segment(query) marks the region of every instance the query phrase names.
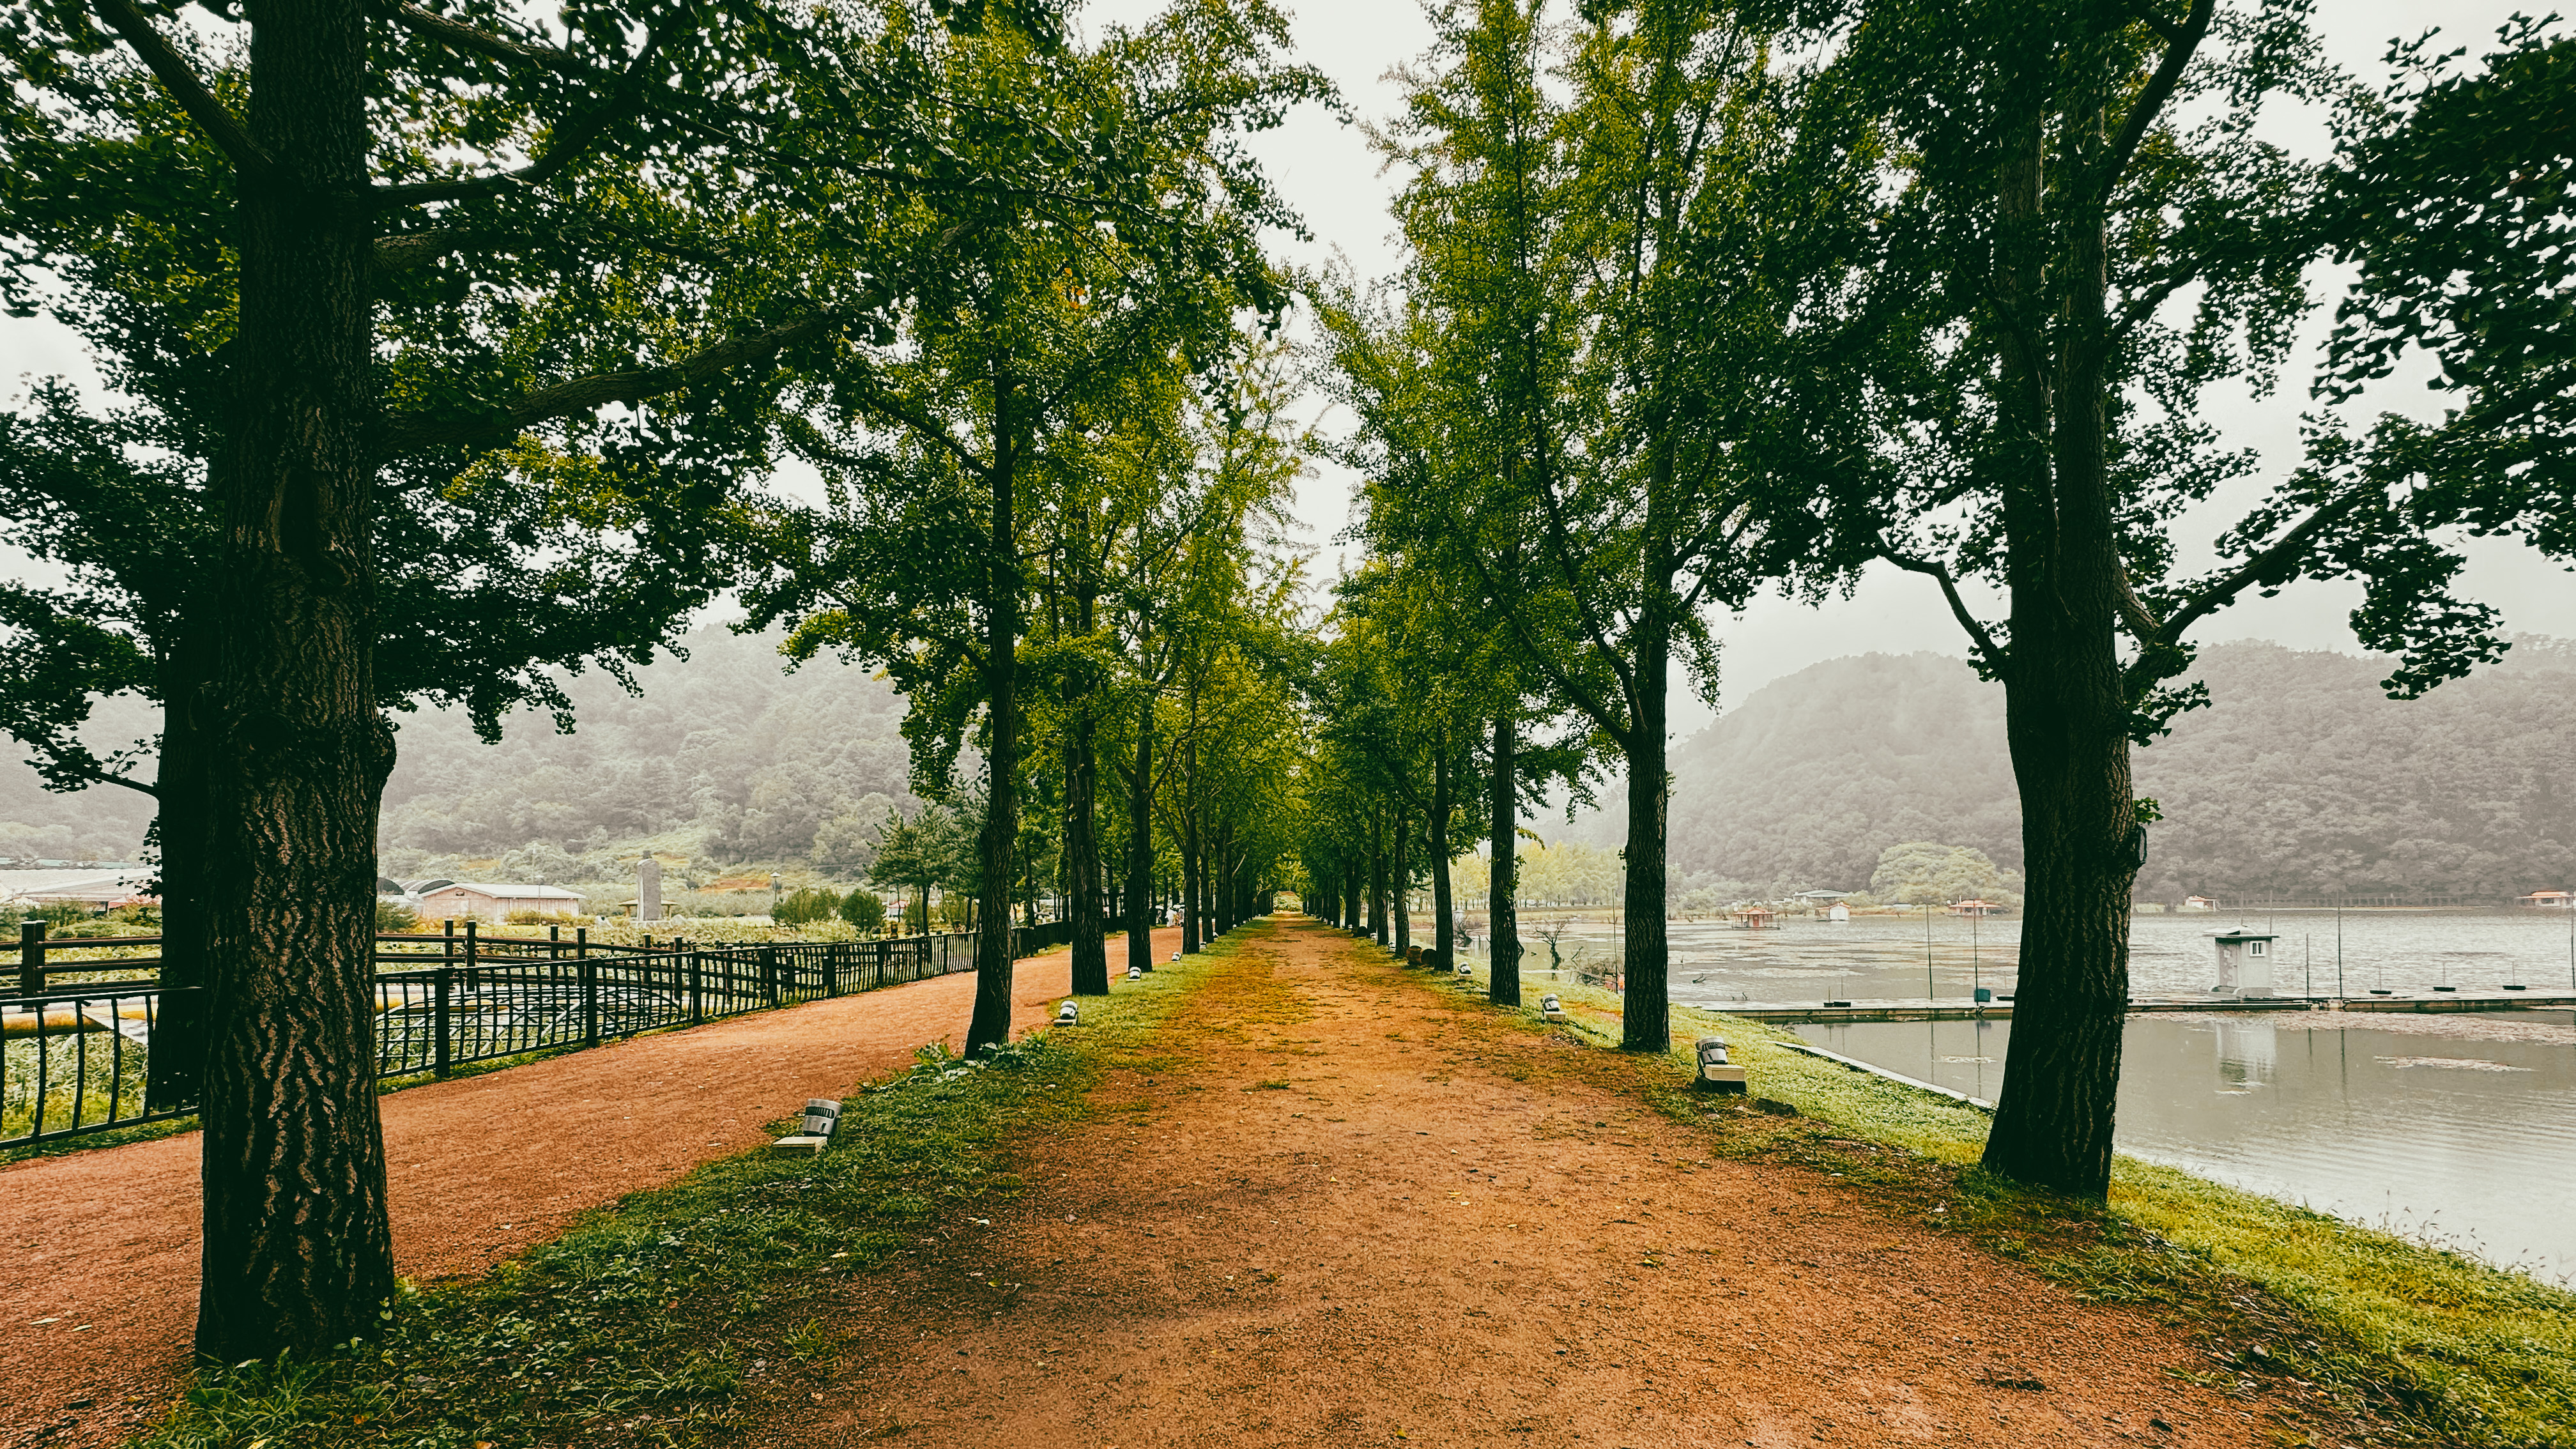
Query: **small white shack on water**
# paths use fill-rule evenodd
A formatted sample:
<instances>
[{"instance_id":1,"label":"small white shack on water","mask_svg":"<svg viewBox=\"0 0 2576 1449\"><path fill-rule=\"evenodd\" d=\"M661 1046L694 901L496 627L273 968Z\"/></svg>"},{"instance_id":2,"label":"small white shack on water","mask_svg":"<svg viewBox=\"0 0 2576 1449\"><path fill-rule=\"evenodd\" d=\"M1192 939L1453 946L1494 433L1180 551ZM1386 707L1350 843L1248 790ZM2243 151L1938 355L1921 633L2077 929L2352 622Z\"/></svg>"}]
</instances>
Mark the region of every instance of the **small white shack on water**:
<instances>
[{"instance_id":1,"label":"small white shack on water","mask_svg":"<svg viewBox=\"0 0 2576 1449\"><path fill-rule=\"evenodd\" d=\"M2212 992L2225 999L2270 998L2273 994L2273 967L2272 944L2278 937L2268 933L2234 932L2212 932L2218 960L2218 980Z\"/></svg>"}]
</instances>

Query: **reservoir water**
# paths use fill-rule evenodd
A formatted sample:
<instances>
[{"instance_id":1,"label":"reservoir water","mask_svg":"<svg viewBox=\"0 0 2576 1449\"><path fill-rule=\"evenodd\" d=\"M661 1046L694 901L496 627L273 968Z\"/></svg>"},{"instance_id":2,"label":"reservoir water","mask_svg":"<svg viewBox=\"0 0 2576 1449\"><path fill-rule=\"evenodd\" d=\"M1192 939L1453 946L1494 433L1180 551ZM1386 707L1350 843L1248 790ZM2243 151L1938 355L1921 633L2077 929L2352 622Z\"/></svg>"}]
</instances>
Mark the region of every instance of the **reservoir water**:
<instances>
[{"instance_id":1,"label":"reservoir water","mask_svg":"<svg viewBox=\"0 0 2576 1449\"><path fill-rule=\"evenodd\" d=\"M2576 1014L2560 1011L2361 1016L2324 1010L2240 1015L2214 1011L2132 1016L2126 1028L2117 1135L2122 1151L2575 1287L2576 1279ZM1672 923L1672 999L1713 1009L1819 1005L1823 1000L1968 1004L1978 984L2009 995L2018 981L2018 921L1932 918L1917 917L1865 916L1843 925L1794 918L1784 929L1752 932L1720 922ZM2347 911L2341 919L2341 991L2431 997L2442 984L2477 993L2514 983L2555 995L2574 990L2567 915L2555 911ZM2139 998L2206 998L2214 973L2213 929L2272 931L2278 995L2337 995L2337 923L2333 911L2138 916L2132 930L2132 993ZM1993 1020L1796 1026L1815 1045L1982 1098L1998 1094L2012 1023ZM1556 930L1556 956L1565 978L1616 963L1621 939L1599 912ZM1545 982L1549 945L1525 929L1525 966Z\"/></svg>"},{"instance_id":2,"label":"reservoir water","mask_svg":"<svg viewBox=\"0 0 2576 1449\"><path fill-rule=\"evenodd\" d=\"M1968 1003L1978 985L2009 995L2018 977L2020 921L2010 917L1979 919L1863 915L1843 924L1794 917L1779 928L1748 932L1722 921L1670 922L1672 997L1676 1002L1718 1009L1745 1005L1812 1006L1826 1000ZM2576 990L2569 912L2502 909L2489 911L2381 910L2345 912L2340 922L2342 992L2359 998L2378 988L2400 995L2427 993L2444 984L2474 991L2516 983L2544 993ZM2285 995L2338 995L2337 917L2331 910L2137 916L2132 926L2132 993L2141 998L2203 997L2214 979L2213 929L2272 931L2276 992ZM1596 910L1561 923L1539 920L1523 927L1524 969L1545 970L1551 957L1544 931L1556 929L1555 957L1568 972L1616 965L1623 942L1609 915ZM1482 920L1470 917L1469 927L1482 947Z\"/></svg>"},{"instance_id":3,"label":"reservoir water","mask_svg":"<svg viewBox=\"0 0 2576 1449\"><path fill-rule=\"evenodd\" d=\"M2120 1150L2353 1221L2449 1247L2554 1282L2576 1281L2576 1014L2564 1012L2364 1017L2321 1011L2246 1016L2214 1014L2140 1015L2127 1021L2118 1114ZM1796 1026L1799 1036L1845 1055L1990 1100L1999 1089L2012 1025L2006 1020Z\"/></svg>"}]
</instances>

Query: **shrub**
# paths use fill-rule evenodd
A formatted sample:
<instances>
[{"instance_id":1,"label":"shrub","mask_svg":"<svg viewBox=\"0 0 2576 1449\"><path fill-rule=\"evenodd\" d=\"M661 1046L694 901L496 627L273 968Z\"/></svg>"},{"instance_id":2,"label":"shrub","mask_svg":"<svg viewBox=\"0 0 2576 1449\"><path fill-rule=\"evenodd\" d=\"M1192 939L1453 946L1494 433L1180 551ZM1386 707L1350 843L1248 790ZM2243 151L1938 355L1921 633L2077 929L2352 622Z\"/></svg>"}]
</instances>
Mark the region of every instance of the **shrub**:
<instances>
[{"instance_id":1,"label":"shrub","mask_svg":"<svg viewBox=\"0 0 2576 1449\"><path fill-rule=\"evenodd\" d=\"M871 892L854 889L840 904L839 913L842 918L863 934L872 934L881 929L887 916L883 898Z\"/></svg>"},{"instance_id":2,"label":"shrub","mask_svg":"<svg viewBox=\"0 0 2576 1449\"><path fill-rule=\"evenodd\" d=\"M772 911L772 919L780 924L800 926L830 919L842 906L841 898L831 890L807 887L784 896Z\"/></svg>"},{"instance_id":3,"label":"shrub","mask_svg":"<svg viewBox=\"0 0 2576 1449\"><path fill-rule=\"evenodd\" d=\"M508 912L505 917L505 923L516 925L561 925L583 923L587 918L564 912L547 912L528 909Z\"/></svg>"},{"instance_id":4,"label":"shrub","mask_svg":"<svg viewBox=\"0 0 2576 1449\"><path fill-rule=\"evenodd\" d=\"M375 907L375 930L379 933L408 933L419 929L421 921L417 913L401 902L378 898Z\"/></svg>"}]
</instances>

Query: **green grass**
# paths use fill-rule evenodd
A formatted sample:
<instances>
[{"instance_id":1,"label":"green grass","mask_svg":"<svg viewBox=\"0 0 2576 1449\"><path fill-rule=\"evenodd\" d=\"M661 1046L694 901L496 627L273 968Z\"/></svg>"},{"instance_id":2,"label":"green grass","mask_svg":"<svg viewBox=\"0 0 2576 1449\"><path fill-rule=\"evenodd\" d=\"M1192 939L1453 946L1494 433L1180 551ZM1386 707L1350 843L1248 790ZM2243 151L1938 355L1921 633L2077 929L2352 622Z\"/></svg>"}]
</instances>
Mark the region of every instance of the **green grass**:
<instances>
[{"instance_id":1,"label":"green grass","mask_svg":"<svg viewBox=\"0 0 2576 1449\"><path fill-rule=\"evenodd\" d=\"M848 1097L834 1147L817 1157L776 1157L765 1150L709 1165L670 1187L633 1195L473 1283L409 1291L386 1307L382 1337L319 1360L200 1371L171 1416L136 1442L148 1449L287 1449L328 1444L470 1449L478 1443L688 1446L724 1442L737 1426L736 1392L764 1375L839 1354L839 1334L812 1308L845 1275L865 1275L947 1238L971 1235L1023 1186L1010 1169L1013 1140L1083 1118L1087 1091L1105 1067L1153 1061L1153 1029L1206 970L1199 961L1168 965L1104 1000L1085 999L1083 1026L1034 1035L979 1067L927 1048L911 1071Z\"/></svg>"},{"instance_id":2,"label":"green grass","mask_svg":"<svg viewBox=\"0 0 2576 1449\"><path fill-rule=\"evenodd\" d=\"M1893 1209L1966 1235L1997 1256L2024 1262L2092 1299L2137 1304L2205 1330L2213 1350L2208 1379L2222 1389L2260 1378L2312 1386L2339 1410L2416 1441L2482 1446L2576 1445L2576 1294L2432 1245L2413 1242L2176 1170L2118 1157L2108 1210L2025 1190L1976 1169L1990 1118L1961 1103L1785 1049L1779 1027L1675 1007L1675 1040L1721 1035L1748 1070L1752 1093L1794 1105L1806 1120L1751 1133L1720 1132L1713 1151L1801 1161L1840 1174ZM1645 1073L1649 1099L1678 1120L1707 1123L1711 1100L1684 1090L1694 1063L1678 1045L1664 1070ZM1615 1011L1616 996L1590 987L1525 988L1524 1022L1534 1029L1539 989L1555 991L1577 1015L1572 1035L1615 1048L1617 1030L1581 1013Z\"/></svg>"}]
</instances>

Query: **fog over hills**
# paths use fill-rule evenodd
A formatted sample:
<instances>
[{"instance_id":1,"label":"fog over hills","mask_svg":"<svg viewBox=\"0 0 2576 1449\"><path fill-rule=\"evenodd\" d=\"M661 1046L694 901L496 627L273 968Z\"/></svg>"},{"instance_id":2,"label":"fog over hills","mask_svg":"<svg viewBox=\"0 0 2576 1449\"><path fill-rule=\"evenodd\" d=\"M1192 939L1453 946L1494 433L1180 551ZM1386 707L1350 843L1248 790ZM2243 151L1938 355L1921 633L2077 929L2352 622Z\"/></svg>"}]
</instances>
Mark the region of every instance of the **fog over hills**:
<instances>
[{"instance_id":1,"label":"fog over hills","mask_svg":"<svg viewBox=\"0 0 2576 1449\"><path fill-rule=\"evenodd\" d=\"M2504 664L2405 703L2380 694L2386 661L2249 642L2210 647L2197 667L2215 700L2136 757L2137 791L2162 802L2141 897L2345 891L2504 895L2576 881L2576 644L2526 638ZM578 855L647 840L697 859L854 866L890 805L911 809L900 699L867 672L824 661L787 675L770 641L708 629L691 637L691 656L642 670L640 698L595 674L572 681L579 733L559 735L545 716L515 716L501 745L483 745L454 714L404 714L381 830L395 870L435 858L494 856L538 842ZM1881 849L1908 839L1974 846L2013 870L2023 864L2000 692L1954 657L1865 654L1823 662L1762 687L1675 750L1670 865L1685 884L1724 882L1765 890L1864 887ZM52 795L15 762L0 770L0 855L123 856L139 848L152 802L124 789ZM1616 841L1613 819L1540 823L1542 833ZM148 715L127 709L105 723L131 732L149 728Z\"/></svg>"},{"instance_id":2,"label":"fog over hills","mask_svg":"<svg viewBox=\"0 0 2576 1449\"><path fill-rule=\"evenodd\" d=\"M2208 683L2214 704L2179 717L2170 735L2134 755L2137 793L2159 800L2167 818L2152 829L2150 863L2138 882L2142 899L2175 900L2187 893L2316 895L2325 891L2508 895L2576 880L2576 644L2524 638L2503 665L2443 686L2419 701L2389 701L2378 687L2389 661L2245 641L2206 648L2193 675ZM1828 661L1766 686L1675 750L1670 862L1677 874L1780 888L1861 888L1884 847L1916 838L1977 847L2014 870L2022 866L2017 802L2005 742L2002 692L1954 657L1864 655Z\"/></svg>"}]
</instances>

